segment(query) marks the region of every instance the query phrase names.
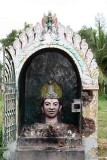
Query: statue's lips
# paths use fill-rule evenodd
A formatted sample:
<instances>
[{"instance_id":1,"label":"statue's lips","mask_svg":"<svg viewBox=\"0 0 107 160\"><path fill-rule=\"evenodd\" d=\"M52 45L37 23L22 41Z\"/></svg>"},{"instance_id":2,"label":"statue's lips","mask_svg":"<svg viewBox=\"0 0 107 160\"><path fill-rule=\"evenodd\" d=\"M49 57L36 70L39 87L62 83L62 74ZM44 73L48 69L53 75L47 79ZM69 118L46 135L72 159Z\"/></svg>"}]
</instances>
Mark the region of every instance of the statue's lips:
<instances>
[{"instance_id":1,"label":"statue's lips","mask_svg":"<svg viewBox=\"0 0 107 160\"><path fill-rule=\"evenodd\" d=\"M54 114L56 112L54 111L48 111L49 114Z\"/></svg>"}]
</instances>

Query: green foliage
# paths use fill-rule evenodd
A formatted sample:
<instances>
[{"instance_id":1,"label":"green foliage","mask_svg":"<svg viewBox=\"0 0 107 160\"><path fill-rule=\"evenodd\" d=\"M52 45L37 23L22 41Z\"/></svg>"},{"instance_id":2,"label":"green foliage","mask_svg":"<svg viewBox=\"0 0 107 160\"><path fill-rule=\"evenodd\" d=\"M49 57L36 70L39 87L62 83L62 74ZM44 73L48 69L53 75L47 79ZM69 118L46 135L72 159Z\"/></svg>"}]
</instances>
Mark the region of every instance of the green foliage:
<instances>
[{"instance_id":1,"label":"green foliage","mask_svg":"<svg viewBox=\"0 0 107 160\"><path fill-rule=\"evenodd\" d=\"M107 95L101 95L100 97L99 95L98 108L98 138L100 141L107 140L107 117L106 119L107 115ZM103 148L105 147L101 147L101 143L99 143L98 154L98 156L105 157L107 156L107 149ZM102 145L103 146L103 142Z\"/></svg>"},{"instance_id":2,"label":"green foliage","mask_svg":"<svg viewBox=\"0 0 107 160\"><path fill-rule=\"evenodd\" d=\"M0 70L1 70L3 66L0 61Z\"/></svg>"},{"instance_id":3,"label":"green foliage","mask_svg":"<svg viewBox=\"0 0 107 160\"><path fill-rule=\"evenodd\" d=\"M103 139L107 139L107 117L106 119L107 115L107 95L103 95L99 97L98 110L99 108L98 115L98 138Z\"/></svg>"},{"instance_id":4,"label":"green foliage","mask_svg":"<svg viewBox=\"0 0 107 160\"><path fill-rule=\"evenodd\" d=\"M12 30L11 33L8 34L6 38L0 40L0 41L2 45L2 47L7 47L11 45L12 45L15 40L19 35L22 31L22 30L16 31L18 30ZM32 24L28 24L26 21L24 24L24 26L23 30L26 30L26 28L30 26Z\"/></svg>"},{"instance_id":5,"label":"green foliage","mask_svg":"<svg viewBox=\"0 0 107 160\"><path fill-rule=\"evenodd\" d=\"M95 51L96 45L96 35L97 31L96 30L91 28L92 27L88 28L85 26L83 26L81 30L78 32L82 39L86 39L86 40L88 44L90 49L91 47L92 51Z\"/></svg>"},{"instance_id":6,"label":"green foliage","mask_svg":"<svg viewBox=\"0 0 107 160\"><path fill-rule=\"evenodd\" d=\"M12 30L10 34L9 33L5 39L1 39L0 42L1 42L3 47L7 47L13 44L14 41L17 36L18 38L18 31L14 30Z\"/></svg>"},{"instance_id":7,"label":"green foliage","mask_svg":"<svg viewBox=\"0 0 107 160\"><path fill-rule=\"evenodd\" d=\"M5 149L2 145L2 122L1 124L2 120L2 97L0 93L0 160L5 160L3 157L3 153L5 150Z\"/></svg>"},{"instance_id":8,"label":"green foliage","mask_svg":"<svg viewBox=\"0 0 107 160\"><path fill-rule=\"evenodd\" d=\"M0 93L0 148L2 144L2 122L1 124L2 120L2 97Z\"/></svg>"},{"instance_id":9,"label":"green foliage","mask_svg":"<svg viewBox=\"0 0 107 160\"><path fill-rule=\"evenodd\" d=\"M24 30L26 30L26 28L30 27L31 24L30 24L26 22L24 24Z\"/></svg>"},{"instance_id":10,"label":"green foliage","mask_svg":"<svg viewBox=\"0 0 107 160\"><path fill-rule=\"evenodd\" d=\"M97 63L99 67L99 84L100 88L99 90L101 94L103 93L104 95L105 90L105 86L107 83L107 33L105 33L104 28L103 21L104 23L103 18L101 19L102 18L98 16L96 19L96 23L97 29L95 30L91 28L87 28L85 25L79 32L79 34L80 34L82 38L86 39L87 42L89 46L89 48L91 48L94 54L94 58L95 58Z\"/></svg>"},{"instance_id":11,"label":"green foliage","mask_svg":"<svg viewBox=\"0 0 107 160\"><path fill-rule=\"evenodd\" d=\"M1 124L2 120L2 97L0 93L0 160L6 160L3 158L3 154L6 149L2 146L2 122Z\"/></svg>"},{"instance_id":12,"label":"green foliage","mask_svg":"<svg viewBox=\"0 0 107 160\"><path fill-rule=\"evenodd\" d=\"M3 155L4 149L2 146L2 130L0 125L0 160L3 160L3 156L2 158Z\"/></svg>"},{"instance_id":13,"label":"green foliage","mask_svg":"<svg viewBox=\"0 0 107 160\"><path fill-rule=\"evenodd\" d=\"M3 66L0 61L0 84L2 81L2 75L1 74Z\"/></svg>"},{"instance_id":14,"label":"green foliage","mask_svg":"<svg viewBox=\"0 0 107 160\"><path fill-rule=\"evenodd\" d=\"M0 92L0 129L1 129L2 125L1 127L2 117L2 97ZM0 130L0 131L1 131L1 130Z\"/></svg>"},{"instance_id":15,"label":"green foliage","mask_svg":"<svg viewBox=\"0 0 107 160\"><path fill-rule=\"evenodd\" d=\"M103 24L101 24L101 19L97 19L97 20L98 36L96 37L97 41L97 48L95 52L96 52L95 56L97 63L99 67L99 72L100 72L99 76L99 80L100 90L99 89L100 93L104 94L102 93L104 93L105 86L107 83L107 33L104 32Z\"/></svg>"},{"instance_id":16,"label":"green foliage","mask_svg":"<svg viewBox=\"0 0 107 160\"><path fill-rule=\"evenodd\" d=\"M101 157L107 157L107 149L103 149L103 150L99 148L98 149L98 156Z\"/></svg>"},{"instance_id":17,"label":"green foliage","mask_svg":"<svg viewBox=\"0 0 107 160\"><path fill-rule=\"evenodd\" d=\"M97 32L98 36L96 38L97 42L96 55L96 60L99 66L103 73L104 73L107 68L107 33L104 32L103 25L101 24L101 20L99 19L97 19L97 25L98 31L97 29L98 34Z\"/></svg>"}]
</instances>

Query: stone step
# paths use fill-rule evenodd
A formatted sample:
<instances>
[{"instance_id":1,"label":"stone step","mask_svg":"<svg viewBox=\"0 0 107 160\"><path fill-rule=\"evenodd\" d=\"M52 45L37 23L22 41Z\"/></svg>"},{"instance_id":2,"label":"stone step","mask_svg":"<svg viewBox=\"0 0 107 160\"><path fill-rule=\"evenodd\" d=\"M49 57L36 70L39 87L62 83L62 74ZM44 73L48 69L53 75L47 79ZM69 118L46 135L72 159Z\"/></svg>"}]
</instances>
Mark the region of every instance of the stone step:
<instances>
[{"instance_id":1,"label":"stone step","mask_svg":"<svg viewBox=\"0 0 107 160\"><path fill-rule=\"evenodd\" d=\"M84 149L82 147L78 148L66 149L54 150L50 149L52 150L47 149L45 150L46 149L42 150L41 149L39 150L38 148L38 150L33 147L18 147L16 150L16 160L85 160L85 156Z\"/></svg>"}]
</instances>

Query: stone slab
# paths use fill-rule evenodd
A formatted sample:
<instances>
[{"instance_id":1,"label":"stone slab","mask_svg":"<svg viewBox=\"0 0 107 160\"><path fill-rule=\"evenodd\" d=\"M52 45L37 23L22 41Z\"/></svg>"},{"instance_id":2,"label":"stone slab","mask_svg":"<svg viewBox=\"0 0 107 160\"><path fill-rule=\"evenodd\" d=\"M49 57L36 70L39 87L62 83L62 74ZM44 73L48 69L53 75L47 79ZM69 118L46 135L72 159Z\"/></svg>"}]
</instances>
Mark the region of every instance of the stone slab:
<instances>
[{"instance_id":1,"label":"stone slab","mask_svg":"<svg viewBox=\"0 0 107 160\"><path fill-rule=\"evenodd\" d=\"M38 150L34 148L30 147L32 148L26 147L20 147L22 148L17 148L16 151L16 160L85 160L85 153L83 148L74 148L66 150L44 150L46 149L42 150Z\"/></svg>"}]
</instances>

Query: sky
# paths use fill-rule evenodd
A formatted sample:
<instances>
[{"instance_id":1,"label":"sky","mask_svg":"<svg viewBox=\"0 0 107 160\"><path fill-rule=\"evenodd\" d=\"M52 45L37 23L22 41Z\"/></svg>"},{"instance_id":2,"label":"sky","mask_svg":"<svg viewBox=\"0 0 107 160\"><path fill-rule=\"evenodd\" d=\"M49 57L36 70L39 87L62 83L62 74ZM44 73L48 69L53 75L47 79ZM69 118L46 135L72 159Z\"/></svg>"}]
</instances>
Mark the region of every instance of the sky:
<instances>
[{"instance_id":1,"label":"sky","mask_svg":"<svg viewBox=\"0 0 107 160\"><path fill-rule=\"evenodd\" d=\"M25 21L26 22L30 24L36 25L37 21L41 23L41 19L42 19L44 13L48 14L48 11L52 11L52 13L56 13L59 22L65 26L70 25L70 26L75 32L81 29L84 25L88 27L95 27L95 17L96 17L98 13L103 14L104 19L107 19L107 0L0 0L0 39L4 38L14 29L19 30L23 29Z\"/></svg>"}]
</instances>

